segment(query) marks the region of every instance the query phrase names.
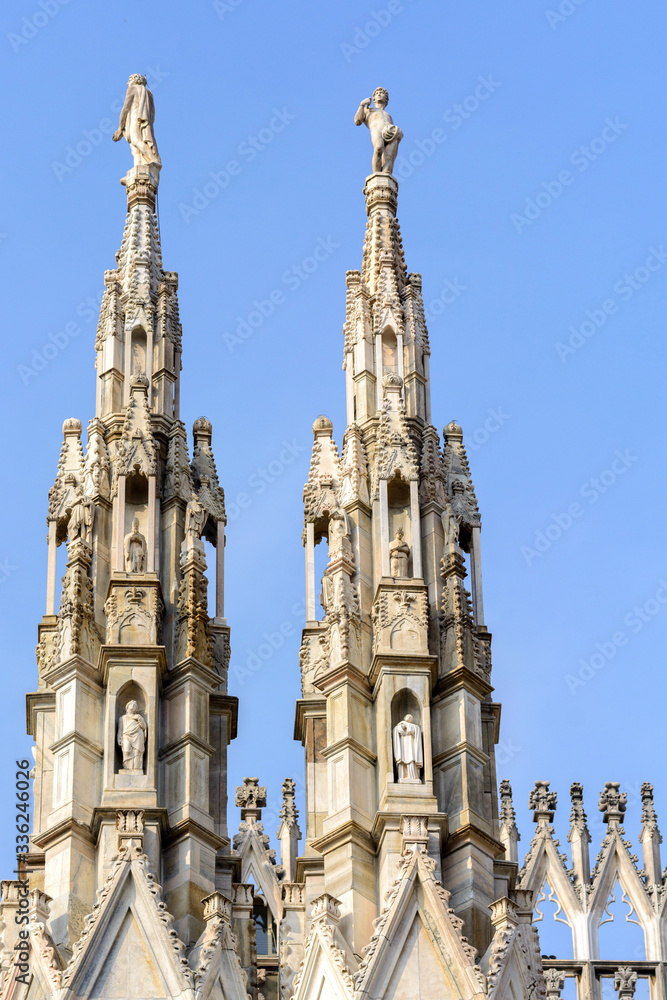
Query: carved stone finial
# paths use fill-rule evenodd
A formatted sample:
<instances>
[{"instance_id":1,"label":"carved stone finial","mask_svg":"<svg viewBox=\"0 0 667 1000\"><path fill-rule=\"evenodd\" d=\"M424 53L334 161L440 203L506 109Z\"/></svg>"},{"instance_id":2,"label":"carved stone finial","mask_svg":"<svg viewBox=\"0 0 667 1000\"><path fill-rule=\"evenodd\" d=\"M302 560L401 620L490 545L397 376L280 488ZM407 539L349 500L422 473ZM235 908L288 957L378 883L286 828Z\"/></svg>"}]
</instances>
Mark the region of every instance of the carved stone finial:
<instances>
[{"instance_id":1,"label":"carved stone finial","mask_svg":"<svg viewBox=\"0 0 667 1000\"><path fill-rule=\"evenodd\" d=\"M565 973L556 969L546 969L544 973L546 988L546 996L547 1000L558 1000L561 996L561 992L565 984Z\"/></svg>"},{"instance_id":2,"label":"carved stone finial","mask_svg":"<svg viewBox=\"0 0 667 1000\"><path fill-rule=\"evenodd\" d=\"M383 87L378 87L374 92L372 98L366 98L360 104L355 116L355 125L365 124L369 129L373 146L372 169L374 173L381 173L392 174L399 144L404 134L393 122L392 118L385 109L389 100L388 92Z\"/></svg>"},{"instance_id":3,"label":"carved stone finial","mask_svg":"<svg viewBox=\"0 0 667 1000\"><path fill-rule=\"evenodd\" d=\"M296 824L298 819L298 811L295 805L295 784L294 780L290 778L286 778L283 782L282 787L283 803L279 815L284 824L289 825Z\"/></svg>"},{"instance_id":4,"label":"carved stone finial","mask_svg":"<svg viewBox=\"0 0 667 1000\"><path fill-rule=\"evenodd\" d=\"M112 139L116 142L124 137L129 144L133 155L135 167L149 165L159 170L161 166L153 129L155 114L153 96L147 85L147 79L142 74L133 74L129 77L124 105L121 111L118 129L113 134Z\"/></svg>"},{"instance_id":5,"label":"carved stone finial","mask_svg":"<svg viewBox=\"0 0 667 1000\"><path fill-rule=\"evenodd\" d=\"M74 435L81 436L82 426L81 421L77 418L67 418L63 423L62 432L63 430L63 436Z\"/></svg>"},{"instance_id":6,"label":"carved stone finial","mask_svg":"<svg viewBox=\"0 0 667 1000\"><path fill-rule=\"evenodd\" d=\"M583 803L583 787L580 783L576 782L571 785L570 791L572 806L570 818L571 827L582 832L587 831L587 819Z\"/></svg>"},{"instance_id":7,"label":"carved stone finial","mask_svg":"<svg viewBox=\"0 0 667 1000\"><path fill-rule=\"evenodd\" d=\"M509 779L502 779L499 786L500 804L500 813L499 817L501 826L503 825L516 828L516 814L513 804L512 789Z\"/></svg>"},{"instance_id":8,"label":"carved stone finial","mask_svg":"<svg viewBox=\"0 0 667 1000\"><path fill-rule=\"evenodd\" d=\"M637 978L637 974L631 967L620 967L615 971L614 982L614 989L619 993L619 1000L634 1000Z\"/></svg>"},{"instance_id":9,"label":"carved stone finial","mask_svg":"<svg viewBox=\"0 0 667 1000\"><path fill-rule=\"evenodd\" d=\"M529 808L534 811L533 822L540 824L552 824L557 803L557 793L549 790L550 783L547 781L536 781L534 789L530 792L529 799Z\"/></svg>"},{"instance_id":10,"label":"carved stone finial","mask_svg":"<svg viewBox=\"0 0 667 1000\"><path fill-rule=\"evenodd\" d=\"M259 777L244 777L242 786L236 787L235 805L241 808L241 820L247 822L258 822L261 818L261 810L266 806L267 796L266 787L258 785Z\"/></svg>"},{"instance_id":11,"label":"carved stone finial","mask_svg":"<svg viewBox=\"0 0 667 1000\"><path fill-rule=\"evenodd\" d=\"M130 391L138 389L146 393L149 387L149 380L146 374L137 366L130 377L129 386L130 384Z\"/></svg>"},{"instance_id":12,"label":"carved stone finial","mask_svg":"<svg viewBox=\"0 0 667 1000\"><path fill-rule=\"evenodd\" d=\"M653 793L653 785L645 781L641 786L640 792L642 803L642 831L658 832L657 817L654 806Z\"/></svg>"},{"instance_id":13,"label":"carved stone finial","mask_svg":"<svg viewBox=\"0 0 667 1000\"><path fill-rule=\"evenodd\" d=\"M627 805L627 794L619 792L620 782L606 782L604 790L601 792L599 800L599 810L603 812L603 822L607 824L610 829L617 828L622 821Z\"/></svg>"}]
</instances>

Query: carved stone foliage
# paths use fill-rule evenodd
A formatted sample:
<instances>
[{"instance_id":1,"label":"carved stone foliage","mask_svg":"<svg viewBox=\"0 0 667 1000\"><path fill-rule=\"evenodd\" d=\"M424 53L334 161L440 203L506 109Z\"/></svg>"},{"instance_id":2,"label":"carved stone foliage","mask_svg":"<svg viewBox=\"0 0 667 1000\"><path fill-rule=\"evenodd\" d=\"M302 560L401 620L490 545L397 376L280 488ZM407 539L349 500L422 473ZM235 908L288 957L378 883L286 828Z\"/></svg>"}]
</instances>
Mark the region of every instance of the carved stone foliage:
<instances>
[{"instance_id":1,"label":"carved stone foliage","mask_svg":"<svg viewBox=\"0 0 667 1000\"><path fill-rule=\"evenodd\" d=\"M470 595L464 585L466 571L464 558L460 550L452 549L442 558L441 573L443 581L442 606L440 621L440 666L443 674L464 667L488 680L490 672L490 654L488 648L478 637L475 630Z\"/></svg>"},{"instance_id":2,"label":"carved stone foliage","mask_svg":"<svg viewBox=\"0 0 667 1000\"><path fill-rule=\"evenodd\" d=\"M479 526L481 522L474 488L471 478L467 456L463 443L463 433L461 427L453 421L444 428L443 466L447 485L447 493L452 510L459 523L469 527Z\"/></svg>"},{"instance_id":3,"label":"carved stone foliage","mask_svg":"<svg viewBox=\"0 0 667 1000\"><path fill-rule=\"evenodd\" d=\"M246 819L249 811L254 815L261 816L261 809L266 807L267 799L267 790L265 786L260 786L258 777L244 777L243 781L243 785L236 788L235 801L236 806L241 808L242 812L242 819Z\"/></svg>"},{"instance_id":4,"label":"carved stone foliage","mask_svg":"<svg viewBox=\"0 0 667 1000\"><path fill-rule=\"evenodd\" d=\"M55 659L61 662L73 655L79 655L90 662L96 662L98 649L103 637L95 618L93 582L90 577L91 550L87 543L80 540L70 545L70 556L62 583L60 606L57 618L57 636L54 653Z\"/></svg>"},{"instance_id":5,"label":"carved stone foliage","mask_svg":"<svg viewBox=\"0 0 667 1000\"><path fill-rule=\"evenodd\" d=\"M315 691L315 682L328 668L330 664L330 652L329 629L327 625L323 624L318 631L310 631L304 634L299 653L299 658L302 680L302 693L306 695Z\"/></svg>"},{"instance_id":6,"label":"carved stone foliage","mask_svg":"<svg viewBox=\"0 0 667 1000\"><path fill-rule=\"evenodd\" d=\"M445 477L440 450L438 433L433 425L427 425L424 429L423 433L420 472L420 502L424 505L428 503L437 503L443 510L447 502Z\"/></svg>"},{"instance_id":7,"label":"carved stone foliage","mask_svg":"<svg viewBox=\"0 0 667 1000\"><path fill-rule=\"evenodd\" d=\"M346 353L353 350L355 345L365 340L369 343L372 341L372 321L370 305L370 293L367 287L361 282L361 273L357 270L348 270L346 274L346 318L344 326L345 349Z\"/></svg>"},{"instance_id":8,"label":"carved stone foliage","mask_svg":"<svg viewBox=\"0 0 667 1000\"><path fill-rule=\"evenodd\" d=\"M114 493L119 475L128 475L135 471L141 471L146 477L156 475L157 467L156 450L152 431L150 410L148 404L148 378L143 372L135 372L130 381L131 398L127 408L120 440L118 444L114 466Z\"/></svg>"},{"instance_id":9,"label":"carved stone foliage","mask_svg":"<svg viewBox=\"0 0 667 1000\"><path fill-rule=\"evenodd\" d=\"M618 968L615 973L614 980L614 988L619 996L619 1000L630 1000L634 999L637 980L637 973L630 967L623 966Z\"/></svg>"},{"instance_id":10,"label":"carved stone foliage","mask_svg":"<svg viewBox=\"0 0 667 1000\"><path fill-rule=\"evenodd\" d=\"M554 815L557 803L557 793L549 790L549 782L545 781L536 781L534 789L529 793L529 808L533 810L533 821L537 823L544 823L549 824L553 822Z\"/></svg>"},{"instance_id":11,"label":"carved stone foliage","mask_svg":"<svg viewBox=\"0 0 667 1000\"><path fill-rule=\"evenodd\" d=\"M339 507L339 498L338 493L341 482L340 458L337 447L332 437L333 431L333 424L326 416L319 416L313 424L314 439L308 481L304 486L303 497L305 522L317 523Z\"/></svg>"},{"instance_id":12,"label":"carved stone foliage","mask_svg":"<svg viewBox=\"0 0 667 1000\"><path fill-rule=\"evenodd\" d=\"M546 994L547 1000L558 1000L561 995L561 991L564 987L566 978L564 972L554 969L547 969L544 974L546 986Z\"/></svg>"},{"instance_id":13,"label":"carved stone foliage","mask_svg":"<svg viewBox=\"0 0 667 1000\"><path fill-rule=\"evenodd\" d=\"M193 424L194 447L191 469L194 486L199 501L209 516L216 522L226 523L226 517L224 499L224 492L219 482L216 466L211 445L212 435L212 424L206 417L200 417Z\"/></svg>"},{"instance_id":14,"label":"carved stone foliage","mask_svg":"<svg viewBox=\"0 0 667 1000\"><path fill-rule=\"evenodd\" d=\"M419 467L417 451L409 432L405 415L405 405L401 397L402 379L397 375L388 374L384 376L383 383L384 398L377 438L373 467L372 497L377 499L380 479L389 481L397 477L406 482L419 479Z\"/></svg>"},{"instance_id":15,"label":"carved stone foliage","mask_svg":"<svg viewBox=\"0 0 667 1000\"><path fill-rule=\"evenodd\" d=\"M428 333L425 319L422 295L422 275L414 272L407 275L407 280L401 291L401 298L405 320L404 333L404 342L408 344L413 343L421 350L424 355L430 355L430 349Z\"/></svg>"},{"instance_id":16,"label":"carved stone foliage","mask_svg":"<svg viewBox=\"0 0 667 1000\"><path fill-rule=\"evenodd\" d=\"M195 545L184 545L181 560L181 572L176 629L175 660L178 662L188 657L194 657L207 666L213 667L213 639L208 612L208 581L204 573L206 566L204 554L200 547Z\"/></svg>"},{"instance_id":17,"label":"carved stone foliage","mask_svg":"<svg viewBox=\"0 0 667 1000\"><path fill-rule=\"evenodd\" d=\"M603 822L607 823L610 827L619 825L622 821L627 805L627 794L619 792L620 783L616 782L606 782L604 790L601 792L598 806L600 811L603 812Z\"/></svg>"},{"instance_id":18,"label":"carved stone foliage","mask_svg":"<svg viewBox=\"0 0 667 1000\"><path fill-rule=\"evenodd\" d=\"M111 465L108 449L105 440L103 423L97 417L89 422L87 454L86 454L84 476L84 492L86 496L98 496L108 500L110 495Z\"/></svg>"},{"instance_id":19,"label":"carved stone foliage","mask_svg":"<svg viewBox=\"0 0 667 1000\"><path fill-rule=\"evenodd\" d=\"M370 503L369 490L368 461L360 430L353 424L347 430L343 447L342 468L342 482L340 490L340 503L344 505L357 501L367 505Z\"/></svg>"},{"instance_id":20,"label":"carved stone foliage","mask_svg":"<svg viewBox=\"0 0 667 1000\"><path fill-rule=\"evenodd\" d=\"M186 502L190 499L193 489L193 485L188 453L185 425L180 421L175 421L170 433L165 470L163 489L163 496L166 501L173 497L177 497Z\"/></svg>"},{"instance_id":21,"label":"carved stone foliage","mask_svg":"<svg viewBox=\"0 0 667 1000\"><path fill-rule=\"evenodd\" d=\"M75 418L70 418L64 421L63 428L64 439L59 458L57 474L54 484L49 491L48 520L57 520L57 538L58 544L65 540L67 533L67 524L71 508L80 494L84 478L84 458L81 440L81 422Z\"/></svg>"},{"instance_id":22,"label":"carved stone foliage","mask_svg":"<svg viewBox=\"0 0 667 1000\"><path fill-rule=\"evenodd\" d=\"M372 617L374 636L374 653L378 654L390 652L420 654L428 654L428 602L425 587L391 587L382 585L379 589L378 596L373 606Z\"/></svg>"},{"instance_id":23,"label":"carved stone foliage","mask_svg":"<svg viewBox=\"0 0 667 1000\"><path fill-rule=\"evenodd\" d=\"M107 643L125 645L159 645L161 641L161 626L164 607L158 582L149 582L130 586L125 582L116 583L112 582L105 606L105 611L107 618Z\"/></svg>"}]
</instances>

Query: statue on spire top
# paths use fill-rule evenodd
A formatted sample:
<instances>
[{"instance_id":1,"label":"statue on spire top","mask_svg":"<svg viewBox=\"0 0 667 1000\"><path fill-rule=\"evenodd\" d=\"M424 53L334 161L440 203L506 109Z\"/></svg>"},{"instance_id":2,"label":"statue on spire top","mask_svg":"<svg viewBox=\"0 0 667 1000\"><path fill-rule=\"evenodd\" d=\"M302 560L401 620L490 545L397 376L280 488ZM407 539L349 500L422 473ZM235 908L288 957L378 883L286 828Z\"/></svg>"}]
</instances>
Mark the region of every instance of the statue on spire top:
<instances>
[{"instance_id":1,"label":"statue on spire top","mask_svg":"<svg viewBox=\"0 0 667 1000\"><path fill-rule=\"evenodd\" d=\"M119 126L112 138L116 142L125 137L131 147L135 166L144 165L152 165L160 169L161 160L158 152L153 129L155 115L153 95L147 85L146 78L140 74L133 74L129 77L125 101L120 116Z\"/></svg>"},{"instance_id":2,"label":"statue on spire top","mask_svg":"<svg viewBox=\"0 0 667 1000\"><path fill-rule=\"evenodd\" d=\"M392 174L399 143L403 137L402 131L394 125L391 116L385 111L389 98L387 90L379 86L374 92L372 97L362 101L355 115L355 125L365 124L369 129L373 145L372 169L375 174L381 172Z\"/></svg>"}]
</instances>

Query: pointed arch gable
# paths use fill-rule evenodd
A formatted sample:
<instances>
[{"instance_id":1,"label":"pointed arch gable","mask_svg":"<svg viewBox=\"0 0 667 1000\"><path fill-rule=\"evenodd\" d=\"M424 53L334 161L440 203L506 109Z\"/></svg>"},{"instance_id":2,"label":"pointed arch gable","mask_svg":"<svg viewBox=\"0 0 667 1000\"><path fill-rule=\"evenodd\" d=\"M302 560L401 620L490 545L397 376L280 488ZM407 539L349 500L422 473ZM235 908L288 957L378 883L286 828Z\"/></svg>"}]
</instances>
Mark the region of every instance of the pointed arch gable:
<instances>
[{"instance_id":1,"label":"pointed arch gable","mask_svg":"<svg viewBox=\"0 0 667 1000\"><path fill-rule=\"evenodd\" d=\"M402 871L389 897L387 908L377 924L375 934L356 980L357 991L372 996L392 996L386 991L398 988L419 954L430 964L430 981L435 989L437 983L443 997L449 995L466 1000L476 1000L486 995L486 980L476 963L476 952L461 934L462 921L448 907L449 895L433 877L433 861L417 850L403 860Z\"/></svg>"},{"instance_id":2,"label":"pointed arch gable","mask_svg":"<svg viewBox=\"0 0 667 1000\"><path fill-rule=\"evenodd\" d=\"M158 997L193 997L193 978L185 959L183 945L171 927L171 918L161 900L159 888L148 871L146 856L131 857L127 852L119 856L99 895L100 900L87 920L87 924L70 963L63 973L63 983L71 996L101 1000L110 995L109 984L113 984L113 995L122 999L124 983L128 1000L154 1000L156 989Z\"/></svg>"}]
</instances>

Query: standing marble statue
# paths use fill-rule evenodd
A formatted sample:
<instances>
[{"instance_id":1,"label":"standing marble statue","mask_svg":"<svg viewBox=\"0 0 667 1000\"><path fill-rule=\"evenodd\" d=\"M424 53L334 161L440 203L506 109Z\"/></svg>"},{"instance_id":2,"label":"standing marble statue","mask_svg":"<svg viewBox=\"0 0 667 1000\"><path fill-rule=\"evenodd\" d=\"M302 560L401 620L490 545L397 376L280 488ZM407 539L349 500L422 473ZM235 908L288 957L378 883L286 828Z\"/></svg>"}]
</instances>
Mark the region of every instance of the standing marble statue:
<instances>
[{"instance_id":1,"label":"standing marble statue","mask_svg":"<svg viewBox=\"0 0 667 1000\"><path fill-rule=\"evenodd\" d=\"M454 545L458 547L460 526L459 520L452 509L448 502L442 513L441 518L446 546Z\"/></svg>"},{"instance_id":2,"label":"standing marble statue","mask_svg":"<svg viewBox=\"0 0 667 1000\"><path fill-rule=\"evenodd\" d=\"M408 714L394 727L393 736L393 750L398 772L398 783L421 783L420 771L423 766L422 740L420 727L414 721L412 715Z\"/></svg>"},{"instance_id":3,"label":"standing marble statue","mask_svg":"<svg viewBox=\"0 0 667 1000\"><path fill-rule=\"evenodd\" d=\"M362 101L355 115L355 125L365 124L369 129L373 146L372 169L375 174L381 172L392 174L399 143L403 137L402 131L394 125L391 117L385 109L389 99L388 91L379 86L374 92L372 98L368 98Z\"/></svg>"},{"instance_id":4,"label":"standing marble statue","mask_svg":"<svg viewBox=\"0 0 667 1000\"><path fill-rule=\"evenodd\" d=\"M159 169L161 164L153 130L153 125L155 116L153 96L147 85L146 78L140 74L134 74L129 77L125 101L120 116L119 126L112 138L117 142L124 136L129 143L133 154L135 166L151 164Z\"/></svg>"},{"instance_id":5,"label":"standing marble statue","mask_svg":"<svg viewBox=\"0 0 667 1000\"><path fill-rule=\"evenodd\" d=\"M132 522L132 531L125 536L124 543L125 567L127 573L145 573L147 546L146 540L139 530L139 521L136 516Z\"/></svg>"},{"instance_id":6,"label":"standing marble statue","mask_svg":"<svg viewBox=\"0 0 667 1000\"><path fill-rule=\"evenodd\" d=\"M90 500L84 497L82 492L77 497L71 509L68 525L68 535L70 543L79 540L87 543L90 531L92 527L94 514L94 503Z\"/></svg>"},{"instance_id":7,"label":"standing marble statue","mask_svg":"<svg viewBox=\"0 0 667 1000\"><path fill-rule=\"evenodd\" d=\"M146 722L138 711L138 703L131 699L127 704L125 714L119 719L118 735L117 739L123 755L123 769L142 772L147 730Z\"/></svg>"},{"instance_id":8,"label":"standing marble statue","mask_svg":"<svg viewBox=\"0 0 667 1000\"><path fill-rule=\"evenodd\" d=\"M186 540L197 538L200 539L202 535L207 517L207 512L193 491L186 508L185 527Z\"/></svg>"},{"instance_id":9,"label":"standing marble statue","mask_svg":"<svg viewBox=\"0 0 667 1000\"><path fill-rule=\"evenodd\" d=\"M408 578L408 559L410 552L410 548L404 540L404 531L402 527L398 527L394 538L389 547L390 565L390 573L392 578Z\"/></svg>"}]
</instances>

